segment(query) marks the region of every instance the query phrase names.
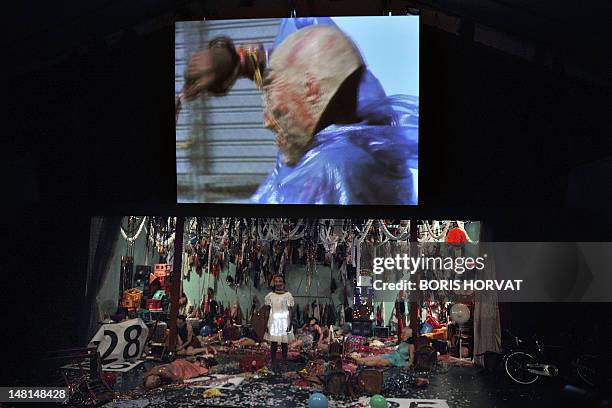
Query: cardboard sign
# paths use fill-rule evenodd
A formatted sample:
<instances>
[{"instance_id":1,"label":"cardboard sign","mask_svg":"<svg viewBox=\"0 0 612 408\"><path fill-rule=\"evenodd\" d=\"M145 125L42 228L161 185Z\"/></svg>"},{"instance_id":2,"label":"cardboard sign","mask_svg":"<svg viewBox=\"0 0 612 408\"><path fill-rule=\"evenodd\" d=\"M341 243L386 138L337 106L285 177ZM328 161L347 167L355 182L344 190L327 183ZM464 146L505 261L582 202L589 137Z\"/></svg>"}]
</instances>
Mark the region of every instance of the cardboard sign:
<instances>
[{"instance_id":1,"label":"cardboard sign","mask_svg":"<svg viewBox=\"0 0 612 408\"><path fill-rule=\"evenodd\" d=\"M387 399L388 404L388 408L449 408L449 406L445 400L433 399L395 399Z\"/></svg>"},{"instance_id":2,"label":"cardboard sign","mask_svg":"<svg viewBox=\"0 0 612 408\"><path fill-rule=\"evenodd\" d=\"M115 372L127 372L140 365L145 362L141 360L140 361L130 362L112 363L102 366L102 371Z\"/></svg>"},{"instance_id":3,"label":"cardboard sign","mask_svg":"<svg viewBox=\"0 0 612 408\"><path fill-rule=\"evenodd\" d=\"M106 324L101 327L90 342L90 346L97 346L101 357L102 366L107 366L113 363L122 363L128 361L133 361L140 357L143 351L148 333L148 329L144 322L139 318L118 323Z\"/></svg>"},{"instance_id":4,"label":"cardboard sign","mask_svg":"<svg viewBox=\"0 0 612 408\"><path fill-rule=\"evenodd\" d=\"M223 390L234 390L244 381L244 377L235 376L231 377L224 375L212 374L214 375L209 375L186 380L183 382L194 388L217 388ZM206 382L206 384L197 384L202 382Z\"/></svg>"},{"instance_id":5,"label":"cardboard sign","mask_svg":"<svg viewBox=\"0 0 612 408\"><path fill-rule=\"evenodd\" d=\"M107 372L119 372L123 373L128 372L142 364L144 361L140 360L135 362L128 362L112 363L102 366L102 371ZM62 368L66 369L75 370L82 370L89 371L89 361L83 361L80 366L76 363L63 366Z\"/></svg>"}]
</instances>

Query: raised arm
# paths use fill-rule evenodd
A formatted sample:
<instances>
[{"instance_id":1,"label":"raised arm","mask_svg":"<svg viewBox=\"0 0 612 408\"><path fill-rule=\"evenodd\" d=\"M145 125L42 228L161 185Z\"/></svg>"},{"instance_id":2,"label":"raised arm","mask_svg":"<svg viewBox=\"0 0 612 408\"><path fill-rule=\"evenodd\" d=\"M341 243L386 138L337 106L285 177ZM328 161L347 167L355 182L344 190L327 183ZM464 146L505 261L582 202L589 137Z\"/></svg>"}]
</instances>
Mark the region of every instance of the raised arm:
<instances>
[{"instance_id":1,"label":"raised arm","mask_svg":"<svg viewBox=\"0 0 612 408\"><path fill-rule=\"evenodd\" d=\"M259 45L244 47L235 47L231 39L226 37L219 37L212 40L208 47L197 52L192 56L185 71L185 84L182 91L182 98L188 101L194 99L203 92L215 95L225 95L239 77L248 78L256 82L261 87L262 75L266 65L267 53L263 46Z\"/></svg>"}]
</instances>

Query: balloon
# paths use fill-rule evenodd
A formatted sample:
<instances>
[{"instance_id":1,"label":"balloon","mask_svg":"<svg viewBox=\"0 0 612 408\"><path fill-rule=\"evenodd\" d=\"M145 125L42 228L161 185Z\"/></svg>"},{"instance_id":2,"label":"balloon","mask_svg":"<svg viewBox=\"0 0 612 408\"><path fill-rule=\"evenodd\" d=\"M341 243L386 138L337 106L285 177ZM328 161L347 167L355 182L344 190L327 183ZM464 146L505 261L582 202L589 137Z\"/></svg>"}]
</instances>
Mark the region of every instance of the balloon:
<instances>
[{"instance_id":1,"label":"balloon","mask_svg":"<svg viewBox=\"0 0 612 408\"><path fill-rule=\"evenodd\" d=\"M207 325L206 325L202 327L200 331L200 336L205 337L206 337L212 334L213 332L211 326Z\"/></svg>"},{"instance_id":2,"label":"balloon","mask_svg":"<svg viewBox=\"0 0 612 408\"><path fill-rule=\"evenodd\" d=\"M107 385L108 385L112 388L115 385L117 378L116 374L111 372L103 372L103 378Z\"/></svg>"},{"instance_id":3,"label":"balloon","mask_svg":"<svg viewBox=\"0 0 612 408\"><path fill-rule=\"evenodd\" d=\"M458 228L453 228L447 233L446 238L447 243L451 245L451 246L455 246L459 247L464 246L467 241L467 236L466 234L462 229Z\"/></svg>"},{"instance_id":4,"label":"balloon","mask_svg":"<svg viewBox=\"0 0 612 408\"><path fill-rule=\"evenodd\" d=\"M388 404L386 400L382 395L377 394L373 396L372 396L370 400L370 407L373 408L387 408Z\"/></svg>"},{"instance_id":5,"label":"balloon","mask_svg":"<svg viewBox=\"0 0 612 408\"><path fill-rule=\"evenodd\" d=\"M470 311L468 307L464 304L459 304L459 303L452 306L450 313L452 320L457 323L460 324L466 323L470 318Z\"/></svg>"},{"instance_id":6,"label":"balloon","mask_svg":"<svg viewBox=\"0 0 612 408\"><path fill-rule=\"evenodd\" d=\"M313 393L309 398L308 403L308 407L311 408L328 408L328 401L325 395L324 395L320 393Z\"/></svg>"}]
</instances>

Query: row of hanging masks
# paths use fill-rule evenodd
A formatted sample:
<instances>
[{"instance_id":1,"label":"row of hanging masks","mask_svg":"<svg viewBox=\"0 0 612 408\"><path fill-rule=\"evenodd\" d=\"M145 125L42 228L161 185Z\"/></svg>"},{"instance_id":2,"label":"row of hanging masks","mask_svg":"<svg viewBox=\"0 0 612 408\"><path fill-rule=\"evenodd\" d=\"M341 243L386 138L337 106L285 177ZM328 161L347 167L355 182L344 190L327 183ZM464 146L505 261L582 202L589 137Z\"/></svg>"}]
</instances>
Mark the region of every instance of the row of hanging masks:
<instances>
[{"instance_id":1,"label":"row of hanging masks","mask_svg":"<svg viewBox=\"0 0 612 408\"><path fill-rule=\"evenodd\" d=\"M310 292L318 265L331 267L330 293L334 293L343 285L354 283L358 269L363 274L371 274L373 259L378 256L390 257L408 252L409 221L357 220L343 219L329 220L279 219L199 218L191 223L191 230L186 243L184 272L187 279L192 272L201 276L210 272L214 278L218 278L223 270L227 271L226 280L229 285L236 288L245 285L252 285L257 289L270 287L273 276L277 274L286 275L289 265L304 265L306 270L305 292ZM229 263L236 265L234 272L230 273Z\"/></svg>"},{"instance_id":2,"label":"row of hanging masks","mask_svg":"<svg viewBox=\"0 0 612 408\"><path fill-rule=\"evenodd\" d=\"M219 279L221 269L227 284L235 288L252 286L257 289L271 288L272 277L278 273L287 275L293 265L303 265L305 273L301 278L305 283L300 285L296 293L313 294L313 289L320 290L321 281L313 282L317 268L323 265L331 268L330 280L322 284L328 285L330 294L341 290L342 302L335 311L340 324L351 318L350 306L358 270L367 275L371 272L374 256L390 257L408 252L409 221L405 220L361 220L339 219L332 220L270 219L248 219L230 218L218 219L205 218L196 220L197 225L193 226L193 233L187 241L187 258L192 262L184 269L188 275L194 272L202 276L210 270L209 278ZM229 269L230 262L236 267ZM382 277L391 280L395 277Z\"/></svg>"}]
</instances>

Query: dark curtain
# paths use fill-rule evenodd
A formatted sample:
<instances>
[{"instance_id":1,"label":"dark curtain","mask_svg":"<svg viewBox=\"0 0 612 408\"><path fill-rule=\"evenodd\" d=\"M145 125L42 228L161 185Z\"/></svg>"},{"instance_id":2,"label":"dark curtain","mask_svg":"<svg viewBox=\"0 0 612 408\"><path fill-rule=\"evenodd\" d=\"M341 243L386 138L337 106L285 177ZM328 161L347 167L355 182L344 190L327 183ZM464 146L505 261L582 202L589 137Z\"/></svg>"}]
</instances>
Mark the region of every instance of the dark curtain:
<instances>
[{"instance_id":1,"label":"dark curtain","mask_svg":"<svg viewBox=\"0 0 612 408\"><path fill-rule=\"evenodd\" d=\"M474 320L474 348L473 353L476 364L484 367L484 358L483 353L488 351L497 352L501 352L501 332L500 313L497 292L493 291L477 291L475 295ZM479 246L480 254L489 254L484 271L483 270L482 279L496 279L495 262L494 251L487 244L492 241L493 236L489 227L483 228L482 223L478 238L480 242Z\"/></svg>"},{"instance_id":2,"label":"dark curtain","mask_svg":"<svg viewBox=\"0 0 612 408\"><path fill-rule=\"evenodd\" d=\"M105 280L108 269L108 265L113 255L113 251L116 243L119 237L122 216L112 216L110 217L93 217L91 221L90 233L89 256L87 270L87 277L85 293L85 301L81 323L82 330L79 331L83 337L79 340L81 344L86 344L97 329L97 324L99 316L99 307L97 303L96 297L101 286Z\"/></svg>"}]
</instances>

